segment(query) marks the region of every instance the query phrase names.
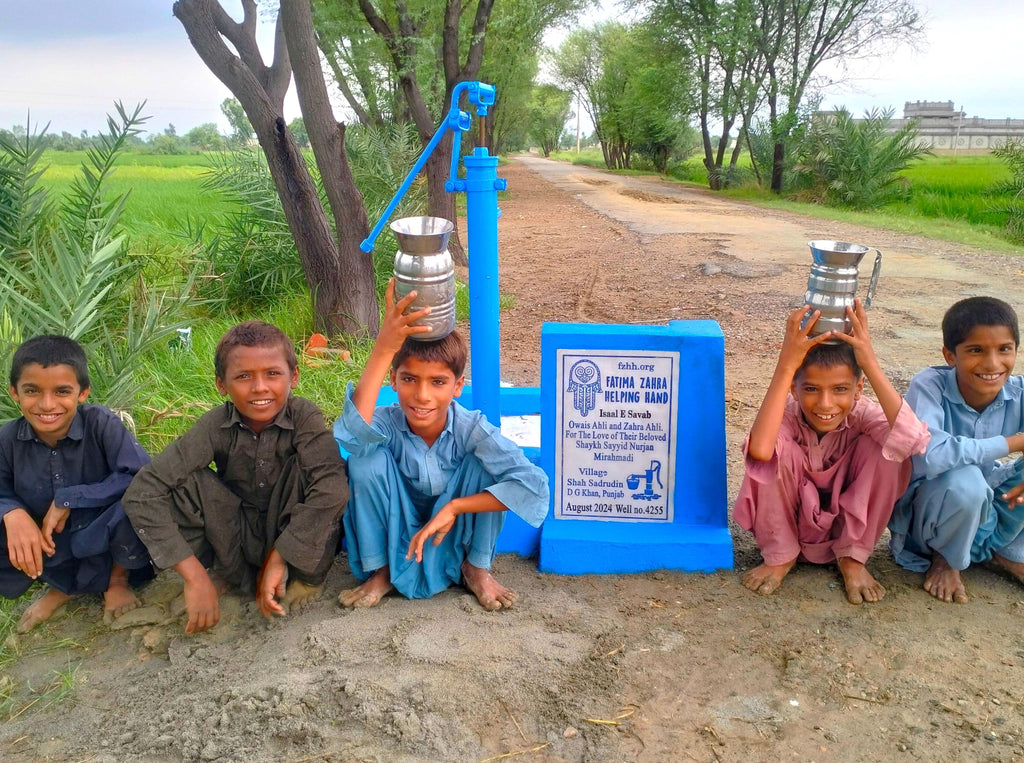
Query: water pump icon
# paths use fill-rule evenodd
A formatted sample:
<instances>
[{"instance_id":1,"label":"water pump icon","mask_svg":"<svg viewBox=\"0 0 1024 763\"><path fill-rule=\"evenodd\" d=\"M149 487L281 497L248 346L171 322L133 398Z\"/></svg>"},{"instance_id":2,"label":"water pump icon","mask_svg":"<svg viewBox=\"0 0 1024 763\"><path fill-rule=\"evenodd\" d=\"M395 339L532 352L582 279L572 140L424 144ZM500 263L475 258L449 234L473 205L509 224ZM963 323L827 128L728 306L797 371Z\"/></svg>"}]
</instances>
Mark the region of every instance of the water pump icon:
<instances>
[{"instance_id":1,"label":"water pump icon","mask_svg":"<svg viewBox=\"0 0 1024 763\"><path fill-rule=\"evenodd\" d=\"M656 480L659 489L663 489L664 486L660 478L660 473L661 465L660 461L652 460L650 468L645 470L643 473L631 474L626 477L626 484L629 490L634 491L639 488L641 479L645 480L643 492L635 492L632 496L634 499L652 501L660 499L661 495L654 492L654 484Z\"/></svg>"}]
</instances>

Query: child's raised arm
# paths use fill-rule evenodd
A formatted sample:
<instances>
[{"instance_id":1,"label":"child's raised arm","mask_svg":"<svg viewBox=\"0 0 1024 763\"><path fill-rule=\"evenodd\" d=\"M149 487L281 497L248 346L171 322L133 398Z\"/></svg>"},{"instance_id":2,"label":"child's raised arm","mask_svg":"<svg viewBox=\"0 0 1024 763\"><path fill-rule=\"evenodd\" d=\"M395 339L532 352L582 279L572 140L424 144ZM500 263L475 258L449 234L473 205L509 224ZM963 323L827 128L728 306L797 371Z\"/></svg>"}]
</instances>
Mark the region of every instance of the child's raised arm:
<instances>
[{"instance_id":1,"label":"child's raised arm","mask_svg":"<svg viewBox=\"0 0 1024 763\"><path fill-rule=\"evenodd\" d=\"M834 332L829 331L812 338L808 335L821 313L805 304L791 313L787 320L785 336L775 371L753 425L748 440L748 455L759 461L770 461L774 455L779 432L782 422L789 391L808 351L813 347L831 338ZM809 314L805 325L801 325Z\"/></svg>"},{"instance_id":2,"label":"child's raised arm","mask_svg":"<svg viewBox=\"0 0 1024 763\"><path fill-rule=\"evenodd\" d=\"M851 323L851 334L837 333L833 337L853 346L857 362L870 383L879 403L885 414L890 427L894 426L898 414L903 403L903 398L883 372L873 349L869 336L866 312L859 297L852 307L846 307L846 314Z\"/></svg>"},{"instance_id":3,"label":"child's raised arm","mask_svg":"<svg viewBox=\"0 0 1024 763\"><path fill-rule=\"evenodd\" d=\"M352 400L360 414L367 423L371 423L382 379L387 375L394 357L407 337L419 333L428 333L431 329L427 326L414 326L410 324L430 314L429 307L407 314L403 313L413 302L417 294L414 290L398 302L394 303L394 278L389 281L385 294L385 310L380 329L368 360L352 395Z\"/></svg>"}]
</instances>

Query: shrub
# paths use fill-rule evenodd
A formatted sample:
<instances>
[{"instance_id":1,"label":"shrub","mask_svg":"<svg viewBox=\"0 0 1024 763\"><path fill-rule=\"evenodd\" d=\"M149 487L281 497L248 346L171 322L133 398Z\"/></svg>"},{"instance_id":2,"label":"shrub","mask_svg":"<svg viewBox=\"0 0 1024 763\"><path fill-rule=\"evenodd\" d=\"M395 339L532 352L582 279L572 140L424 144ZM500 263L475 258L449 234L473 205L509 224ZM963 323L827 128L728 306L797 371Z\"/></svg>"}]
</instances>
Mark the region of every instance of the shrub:
<instances>
[{"instance_id":1,"label":"shrub","mask_svg":"<svg viewBox=\"0 0 1024 763\"><path fill-rule=\"evenodd\" d=\"M898 173L903 170L914 160L931 152L917 144L916 124L911 123L893 133L888 132L893 110L871 110L860 120L853 119L848 111L840 109L834 113L820 116L813 121L794 170L799 179L797 186L810 190L811 194L831 204L863 209L883 205L905 194L905 187L900 185Z\"/></svg>"},{"instance_id":2,"label":"shrub","mask_svg":"<svg viewBox=\"0 0 1024 763\"><path fill-rule=\"evenodd\" d=\"M1000 210L1008 215L1006 227L1012 241L1024 243L1024 140L1016 139L1008 142L1004 145L993 150L994 154L1007 164L1013 176L1009 182L1010 190L1014 195L1013 199L1004 209Z\"/></svg>"},{"instance_id":3,"label":"shrub","mask_svg":"<svg viewBox=\"0 0 1024 763\"><path fill-rule=\"evenodd\" d=\"M0 138L0 368L8 368L13 351L22 340L44 333L64 334L82 342L88 356L95 398L110 407L130 408L139 390L134 371L145 354L177 333L192 284L188 276L178 292L158 294L143 277L147 258L133 253L119 222L128 194L107 198L104 187L124 146L139 132L141 105L130 115L117 103L117 119L108 115L108 134L99 136L66 196L54 200L36 183L46 170L38 166L46 133L35 134L30 130L14 141ZM11 399L0 397L0 419L20 415Z\"/></svg>"}]
</instances>

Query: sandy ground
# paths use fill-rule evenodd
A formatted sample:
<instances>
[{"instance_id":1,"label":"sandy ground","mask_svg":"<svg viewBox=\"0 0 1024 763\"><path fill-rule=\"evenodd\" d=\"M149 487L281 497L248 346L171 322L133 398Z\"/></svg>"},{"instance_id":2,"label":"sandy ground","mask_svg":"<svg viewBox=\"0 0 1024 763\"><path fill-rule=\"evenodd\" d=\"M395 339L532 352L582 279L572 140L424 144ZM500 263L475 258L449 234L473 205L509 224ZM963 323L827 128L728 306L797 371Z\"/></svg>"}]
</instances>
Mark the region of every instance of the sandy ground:
<instances>
[{"instance_id":1,"label":"sandy ground","mask_svg":"<svg viewBox=\"0 0 1024 763\"><path fill-rule=\"evenodd\" d=\"M0 759L7 761L213 761L247 763L326 761L630 761L871 760L1010 761L1024 759L1024 589L989 568L970 569L965 576L972 601L965 605L942 605L921 590L921 577L895 568L882 543L868 565L889 591L884 602L849 606L835 568L799 566L771 598L752 594L740 585L738 572L760 561L749 535L735 530L736 570L704 576L665 572L638 575L562 577L538 573L533 560L501 555L494 572L521 595L517 610L487 614L460 588L424 602L389 597L374 611L341 611L334 600L352 581L342 556L331 574L325 596L304 613L266 623L252 604L228 594L222 622L210 633L187 638L169 604L179 587L170 573L142 591L147 606L127 615L113 632L99 625L100 600L87 600L15 644L23 657L0 680L12 716L0 728ZM938 326L943 310L959 297L987 292L1024 305L1020 259L920 238L759 209L648 179L621 178L529 157L503 168L510 190L500 223L502 290L517 298L502 323L503 375L517 384L538 384L540 327L543 320L662 324L672 319L713 318L726 335L727 423L730 499L743 476L739 449L771 375L785 315L800 303L810 263L806 241L817 238L857 241L883 250L883 271L870 321L879 356L901 390L922 366L941 362Z\"/></svg>"}]
</instances>

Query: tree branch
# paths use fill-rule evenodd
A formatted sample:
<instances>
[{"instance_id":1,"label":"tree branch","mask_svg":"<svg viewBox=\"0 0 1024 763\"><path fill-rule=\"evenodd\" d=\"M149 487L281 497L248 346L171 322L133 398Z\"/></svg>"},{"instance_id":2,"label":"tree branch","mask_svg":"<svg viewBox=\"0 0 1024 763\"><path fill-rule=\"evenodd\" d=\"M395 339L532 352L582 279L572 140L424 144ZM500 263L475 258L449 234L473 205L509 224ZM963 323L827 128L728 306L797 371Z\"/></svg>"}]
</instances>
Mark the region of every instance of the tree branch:
<instances>
[{"instance_id":1,"label":"tree branch","mask_svg":"<svg viewBox=\"0 0 1024 763\"><path fill-rule=\"evenodd\" d=\"M484 49L484 43L486 32L495 0L479 0L472 30L472 37L467 55L466 62L459 75L459 80L467 80L474 79L480 71Z\"/></svg>"}]
</instances>

